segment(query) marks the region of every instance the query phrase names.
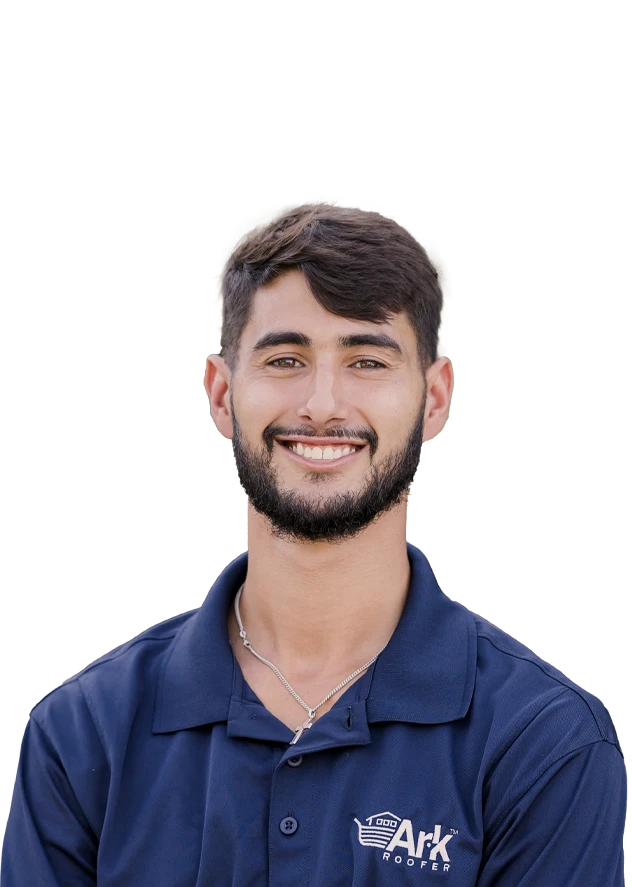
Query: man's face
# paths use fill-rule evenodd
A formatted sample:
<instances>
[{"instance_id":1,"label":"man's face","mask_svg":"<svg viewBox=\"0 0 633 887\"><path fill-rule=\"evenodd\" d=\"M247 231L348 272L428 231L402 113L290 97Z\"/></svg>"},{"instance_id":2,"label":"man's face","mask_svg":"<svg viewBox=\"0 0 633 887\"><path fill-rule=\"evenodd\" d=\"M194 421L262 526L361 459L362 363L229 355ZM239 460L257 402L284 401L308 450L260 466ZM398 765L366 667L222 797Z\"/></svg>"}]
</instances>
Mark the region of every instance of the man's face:
<instances>
[{"instance_id":1,"label":"man's face","mask_svg":"<svg viewBox=\"0 0 633 887\"><path fill-rule=\"evenodd\" d=\"M404 499L419 463L423 432L425 385L417 354L415 333L404 313L382 324L351 320L328 313L314 298L301 272L290 271L254 295L252 313L241 339L238 365L232 377L230 394L233 419L233 446L239 478L254 508L269 519L275 534L304 541L341 541L357 534L374 519Z\"/></svg>"}]
</instances>

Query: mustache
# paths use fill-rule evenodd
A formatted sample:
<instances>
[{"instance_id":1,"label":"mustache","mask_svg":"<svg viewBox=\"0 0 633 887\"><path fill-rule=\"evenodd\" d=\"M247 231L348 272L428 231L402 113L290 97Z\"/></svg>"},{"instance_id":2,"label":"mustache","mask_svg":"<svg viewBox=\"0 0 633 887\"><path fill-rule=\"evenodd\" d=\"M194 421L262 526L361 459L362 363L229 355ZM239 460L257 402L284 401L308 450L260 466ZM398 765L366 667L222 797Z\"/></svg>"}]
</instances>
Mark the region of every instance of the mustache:
<instances>
[{"instance_id":1,"label":"mustache","mask_svg":"<svg viewBox=\"0 0 633 887\"><path fill-rule=\"evenodd\" d=\"M268 426L263 433L263 438L269 453L272 453L275 436L331 437L334 441L337 438L352 438L366 440L372 457L375 453L378 445L378 436L374 430L369 428L357 427L329 429L318 432L308 426L298 426L291 428L274 423Z\"/></svg>"}]
</instances>

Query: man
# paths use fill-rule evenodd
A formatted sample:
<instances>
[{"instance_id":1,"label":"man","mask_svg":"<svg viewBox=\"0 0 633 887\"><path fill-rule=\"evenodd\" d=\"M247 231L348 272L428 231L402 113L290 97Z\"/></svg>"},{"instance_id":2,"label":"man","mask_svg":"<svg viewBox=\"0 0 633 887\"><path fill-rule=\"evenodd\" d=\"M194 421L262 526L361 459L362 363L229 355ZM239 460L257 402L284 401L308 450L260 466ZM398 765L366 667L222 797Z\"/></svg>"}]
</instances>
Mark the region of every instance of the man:
<instances>
[{"instance_id":1,"label":"man","mask_svg":"<svg viewBox=\"0 0 633 887\"><path fill-rule=\"evenodd\" d=\"M91 664L36 705L26 730L4 849L3 887L249 885L455 885L466 887L607 887L623 884L622 839L625 799L625 769L613 724L601 703L506 634L443 595L422 552L406 542L407 494L417 468L423 441L436 437L448 419L453 383L451 362L436 354L442 297L435 270L421 246L400 226L376 214L316 204L292 210L241 242L224 273L222 350L207 360L205 384L215 425L232 442L240 479L248 495L248 552L226 566L200 609L161 623Z\"/></svg>"}]
</instances>

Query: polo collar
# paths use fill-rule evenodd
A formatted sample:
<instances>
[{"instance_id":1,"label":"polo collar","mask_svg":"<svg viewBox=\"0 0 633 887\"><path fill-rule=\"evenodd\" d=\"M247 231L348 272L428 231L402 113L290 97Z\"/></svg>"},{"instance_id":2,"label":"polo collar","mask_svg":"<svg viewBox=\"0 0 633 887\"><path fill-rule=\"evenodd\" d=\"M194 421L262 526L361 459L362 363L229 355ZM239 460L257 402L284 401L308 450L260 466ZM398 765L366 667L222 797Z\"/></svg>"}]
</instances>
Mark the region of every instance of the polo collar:
<instances>
[{"instance_id":1,"label":"polo collar","mask_svg":"<svg viewBox=\"0 0 633 887\"><path fill-rule=\"evenodd\" d=\"M476 629L473 614L443 594L424 554L408 542L407 551L411 568L410 587L401 618L389 643L376 662L366 705L368 722L399 721L423 724L445 723L461 718L467 713L473 693L476 667ZM227 627L228 612L237 591L246 578L248 555L244 553L231 562L218 577L202 605L182 627L168 649L158 682L153 727L153 733L165 733L228 720L236 664L229 641Z\"/></svg>"}]
</instances>

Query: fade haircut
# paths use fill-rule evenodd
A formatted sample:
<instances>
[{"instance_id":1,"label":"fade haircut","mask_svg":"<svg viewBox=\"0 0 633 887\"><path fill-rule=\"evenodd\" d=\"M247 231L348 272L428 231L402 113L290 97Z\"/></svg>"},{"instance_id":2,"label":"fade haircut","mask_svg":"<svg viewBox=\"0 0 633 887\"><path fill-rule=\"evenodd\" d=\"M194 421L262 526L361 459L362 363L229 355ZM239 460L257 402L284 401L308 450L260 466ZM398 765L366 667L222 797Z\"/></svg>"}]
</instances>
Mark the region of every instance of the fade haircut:
<instances>
[{"instance_id":1,"label":"fade haircut","mask_svg":"<svg viewBox=\"0 0 633 887\"><path fill-rule=\"evenodd\" d=\"M289 210L268 224L249 233L240 241L227 263L222 276L223 313L220 354L234 372L242 333L249 320L254 292L293 268L302 272L315 299L330 313L350 319L383 323L396 314L405 312L416 334L420 365L424 370L437 359L438 336L443 300L437 272L424 249L407 231L392 220L377 213L325 204L311 204Z\"/></svg>"}]
</instances>

